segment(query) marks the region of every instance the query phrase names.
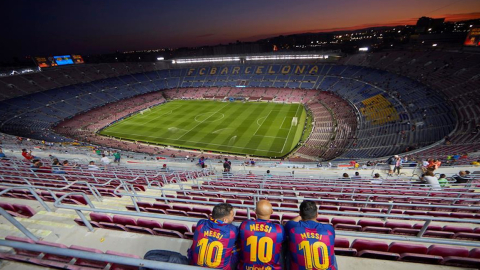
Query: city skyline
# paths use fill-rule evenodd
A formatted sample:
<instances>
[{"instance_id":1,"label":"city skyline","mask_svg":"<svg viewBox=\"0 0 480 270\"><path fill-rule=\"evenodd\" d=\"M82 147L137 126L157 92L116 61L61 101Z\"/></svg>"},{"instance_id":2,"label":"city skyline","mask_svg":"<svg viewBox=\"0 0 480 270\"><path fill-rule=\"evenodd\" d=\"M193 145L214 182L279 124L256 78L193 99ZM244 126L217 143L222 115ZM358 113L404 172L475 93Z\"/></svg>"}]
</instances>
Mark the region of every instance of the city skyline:
<instances>
[{"instance_id":1,"label":"city skyline","mask_svg":"<svg viewBox=\"0 0 480 270\"><path fill-rule=\"evenodd\" d=\"M293 4L286 0L257 2L249 0L238 2L226 2L215 0L198 2L189 0L179 1L160 1L142 0L133 2L125 0L100 2L89 0L78 2L51 0L40 2L21 0L10 4L3 9L8 11L5 17L6 23L2 35L9 41L0 55L3 59L14 56L64 54L90 54L120 51L203 46L229 43L238 40L244 42L282 35L350 30L379 26L389 26L414 24L418 18L425 16L453 21L480 18L480 6L477 0L454 1L450 0L401 1L395 0L390 1L366 0L361 3L352 0L328 1L297 1Z\"/></svg>"}]
</instances>

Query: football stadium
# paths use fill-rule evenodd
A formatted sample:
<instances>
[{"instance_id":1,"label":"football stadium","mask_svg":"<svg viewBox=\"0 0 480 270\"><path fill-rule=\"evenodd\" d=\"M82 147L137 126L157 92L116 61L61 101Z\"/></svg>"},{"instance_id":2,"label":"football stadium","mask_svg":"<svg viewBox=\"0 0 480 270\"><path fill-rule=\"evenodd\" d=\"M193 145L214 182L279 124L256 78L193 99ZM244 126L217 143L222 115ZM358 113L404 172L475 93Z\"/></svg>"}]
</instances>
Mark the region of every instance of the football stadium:
<instances>
[{"instance_id":1,"label":"football stadium","mask_svg":"<svg viewBox=\"0 0 480 270\"><path fill-rule=\"evenodd\" d=\"M426 1L409 5L430 17L402 11L407 4L394 0L384 7L365 0L366 12L395 9L399 14L395 23L381 18L372 23L325 0L286 8L248 1L240 3L148 3L148 10L123 0L116 3L74 3L72 7L50 2L54 14L48 21L24 27L51 31L79 24L80 18L66 15L71 8L88 11L94 6L113 8L101 23L99 14L85 12L84 29L76 28L76 34L55 32L67 41L52 41L26 30L24 38L8 33L13 45L0 56L0 186L0 269L225 269L230 270L335 269L447 270L480 269L480 10L476 1ZM290 28L264 36L262 22L274 14L295 18L287 22ZM332 23L315 32L300 19L311 16L314 8ZM234 11L257 10L261 17L239 16ZM358 23L328 17L329 12L335 12ZM246 27L254 39L243 38L241 27ZM19 2L9 7L13 13L24 9ZM163 23L164 29L150 28L153 21ZM9 31L21 30L24 24L20 22ZM162 49L144 49L148 44ZM190 8L204 15L190 13ZM175 18L169 12L179 12Z\"/></svg>"}]
</instances>

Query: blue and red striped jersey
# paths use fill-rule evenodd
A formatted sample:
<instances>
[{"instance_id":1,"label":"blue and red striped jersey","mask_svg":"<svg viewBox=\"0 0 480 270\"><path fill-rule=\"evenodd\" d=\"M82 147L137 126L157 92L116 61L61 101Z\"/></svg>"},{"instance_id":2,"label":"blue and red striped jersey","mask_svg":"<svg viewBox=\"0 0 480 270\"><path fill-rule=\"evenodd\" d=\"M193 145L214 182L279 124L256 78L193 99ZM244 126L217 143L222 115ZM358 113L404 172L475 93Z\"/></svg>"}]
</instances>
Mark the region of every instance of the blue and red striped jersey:
<instances>
[{"instance_id":1,"label":"blue and red striped jersey","mask_svg":"<svg viewBox=\"0 0 480 270\"><path fill-rule=\"evenodd\" d=\"M312 269L331 270L338 270L334 251L335 233L333 226L312 221L301 221L297 222L293 221L289 221L285 226L286 233L288 238L288 249L287 262L290 266L291 270L308 270Z\"/></svg>"},{"instance_id":2,"label":"blue and red striped jersey","mask_svg":"<svg viewBox=\"0 0 480 270\"><path fill-rule=\"evenodd\" d=\"M238 235L238 228L231 224L226 224L218 220L209 219L211 220L200 220L197 225L194 235L192 246L188 252L190 264L200 266L218 269L230 270L234 270L234 267L238 260L236 259L237 253L236 246L236 242Z\"/></svg>"},{"instance_id":3,"label":"blue and red striped jersey","mask_svg":"<svg viewBox=\"0 0 480 270\"><path fill-rule=\"evenodd\" d=\"M280 257L281 259L282 243L285 238L285 234L283 226L266 220L259 219L257 220L247 220L242 222L239 229L240 239L240 261L238 269L241 270L280 270L282 269Z\"/></svg>"}]
</instances>

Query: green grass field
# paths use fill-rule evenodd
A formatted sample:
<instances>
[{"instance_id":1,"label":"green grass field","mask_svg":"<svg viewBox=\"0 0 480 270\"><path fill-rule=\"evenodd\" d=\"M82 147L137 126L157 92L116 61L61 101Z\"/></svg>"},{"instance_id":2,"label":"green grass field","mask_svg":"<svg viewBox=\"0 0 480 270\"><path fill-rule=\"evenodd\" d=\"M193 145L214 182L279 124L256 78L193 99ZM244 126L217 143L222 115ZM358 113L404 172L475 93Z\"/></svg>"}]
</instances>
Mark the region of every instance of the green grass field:
<instances>
[{"instance_id":1,"label":"green grass field","mask_svg":"<svg viewBox=\"0 0 480 270\"><path fill-rule=\"evenodd\" d=\"M141 114L137 114L112 125L101 131L101 135L162 145L172 146L226 153L250 155L266 157L282 157L289 153L296 145L300 139L305 123L306 112L302 104L282 104L258 102L229 102L190 100L175 100L155 107ZM293 122L293 117L297 117L297 126Z\"/></svg>"}]
</instances>

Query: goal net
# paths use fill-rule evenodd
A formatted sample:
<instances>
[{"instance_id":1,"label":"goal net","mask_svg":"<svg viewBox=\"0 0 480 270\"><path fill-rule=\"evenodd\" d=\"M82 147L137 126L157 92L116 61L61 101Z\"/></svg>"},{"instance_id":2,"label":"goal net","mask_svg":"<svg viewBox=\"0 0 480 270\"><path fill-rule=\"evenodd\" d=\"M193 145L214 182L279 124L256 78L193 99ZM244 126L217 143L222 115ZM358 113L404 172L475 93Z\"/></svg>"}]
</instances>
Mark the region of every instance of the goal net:
<instances>
[{"instance_id":1,"label":"goal net","mask_svg":"<svg viewBox=\"0 0 480 270\"><path fill-rule=\"evenodd\" d=\"M292 120L291 125L293 126L297 126L298 124L298 117L293 117Z\"/></svg>"}]
</instances>

